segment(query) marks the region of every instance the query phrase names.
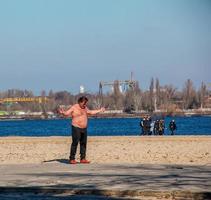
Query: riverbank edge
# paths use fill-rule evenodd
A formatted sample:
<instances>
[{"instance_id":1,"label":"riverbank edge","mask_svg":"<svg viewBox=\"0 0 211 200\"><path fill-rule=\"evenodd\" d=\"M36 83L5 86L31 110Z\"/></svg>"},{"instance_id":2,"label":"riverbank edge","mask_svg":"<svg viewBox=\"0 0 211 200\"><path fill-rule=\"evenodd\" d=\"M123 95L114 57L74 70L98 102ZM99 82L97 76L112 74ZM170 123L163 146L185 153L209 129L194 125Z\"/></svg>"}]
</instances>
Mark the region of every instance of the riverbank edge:
<instances>
[{"instance_id":1,"label":"riverbank edge","mask_svg":"<svg viewBox=\"0 0 211 200\"><path fill-rule=\"evenodd\" d=\"M50 196L57 195L62 195L62 197L76 195L84 196L83 195L95 197L107 197L130 198L142 198L171 199L192 199L196 200L205 199L211 199L211 191L197 191L185 190L161 191L155 190L157 191L151 190L147 191L141 190L111 190L89 189L74 189L66 187L60 188L62 187L7 187L0 187L0 195L9 195L10 197L13 195L17 197L18 194L19 196L23 197L27 195L42 196Z\"/></svg>"}]
</instances>

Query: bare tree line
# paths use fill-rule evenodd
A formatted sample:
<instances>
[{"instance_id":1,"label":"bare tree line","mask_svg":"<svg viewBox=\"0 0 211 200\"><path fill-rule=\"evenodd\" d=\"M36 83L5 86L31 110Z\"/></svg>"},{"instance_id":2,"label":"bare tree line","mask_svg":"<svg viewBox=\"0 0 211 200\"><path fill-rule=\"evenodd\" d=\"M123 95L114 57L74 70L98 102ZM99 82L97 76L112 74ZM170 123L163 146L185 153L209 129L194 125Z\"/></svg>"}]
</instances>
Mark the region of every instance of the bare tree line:
<instances>
[{"instance_id":1,"label":"bare tree line","mask_svg":"<svg viewBox=\"0 0 211 200\"><path fill-rule=\"evenodd\" d=\"M92 94L88 93L83 95L88 96L89 100L89 108L96 108L104 106L109 110L122 110L126 112L138 111L142 111L142 110L150 112L157 110L164 110L168 112L173 112L177 110L206 108L210 107L209 96L210 98L210 92L204 82L201 83L201 87L198 89L195 88L193 83L189 78L185 83L181 91L172 85L160 85L159 79L154 79L152 78L150 82L149 89L144 91L139 86L138 81L133 88L129 88L125 93L121 93L119 88L118 81L115 82L113 93L109 92L105 94L97 94L99 93ZM63 91L55 92L51 90L47 92L43 90L40 94L40 96L48 96L50 100L49 102L45 103L45 110L50 111L55 111L58 105L63 105L68 106L74 104L78 98L81 94L74 95L67 91ZM42 111L42 107L35 102L33 103L28 103L19 103L11 104L9 103L0 105L0 110L11 110L36 111ZM23 97L34 97L33 91L14 89L10 89L0 93L0 98Z\"/></svg>"}]
</instances>

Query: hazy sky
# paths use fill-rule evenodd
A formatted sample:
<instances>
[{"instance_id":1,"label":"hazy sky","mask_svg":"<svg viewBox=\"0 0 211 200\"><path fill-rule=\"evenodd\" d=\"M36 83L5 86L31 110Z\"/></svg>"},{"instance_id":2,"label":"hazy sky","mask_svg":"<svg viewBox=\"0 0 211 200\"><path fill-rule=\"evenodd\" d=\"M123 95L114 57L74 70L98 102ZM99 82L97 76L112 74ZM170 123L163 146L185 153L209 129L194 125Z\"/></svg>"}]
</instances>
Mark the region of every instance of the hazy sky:
<instances>
[{"instance_id":1,"label":"hazy sky","mask_svg":"<svg viewBox=\"0 0 211 200\"><path fill-rule=\"evenodd\" d=\"M181 89L188 78L192 79L196 87L200 86L201 82L211 83L211 0L205 0L0 0L0 72L1 76L0 91L4 91L11 88L31 90L38 94L44 89L57 91L66 90L73 93L78 93L80 85L84 85L86 90L92 92L97 92L99 80L110 81L117 79L124 80L130 79L130 72L134 72L134 79L138 80L141 88L148 88L151 77L159 77L161 85L172 84Z\"/></svg>"}]
</instances>

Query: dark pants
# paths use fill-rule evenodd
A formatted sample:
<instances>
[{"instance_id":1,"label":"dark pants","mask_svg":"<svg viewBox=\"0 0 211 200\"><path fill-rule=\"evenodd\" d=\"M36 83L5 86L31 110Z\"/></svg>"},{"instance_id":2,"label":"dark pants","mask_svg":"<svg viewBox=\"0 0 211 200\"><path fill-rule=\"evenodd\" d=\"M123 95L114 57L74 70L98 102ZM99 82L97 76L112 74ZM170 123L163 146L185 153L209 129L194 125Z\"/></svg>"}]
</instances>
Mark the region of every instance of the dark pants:
<instances>
[{"instance_id":1,"label":"dark pants","mask_svg":"<svg viewBox=\"0 0 211 200\"><path fill-rule=\"evenodd\" d=\"M75 160L75 156L77 149L78 144L80 141L80 157L81 159L85 159L86 157L86 153L87 137L87 128L80 128L72 126L72 142L70 152L70 160Z\"/></svg>"},{"instance_id":2,"label":"dark pants","mask_svg":"<svg viewBox=\"0 0 211 200\"><path fill-rule=\"evenodd\" d=\"M175 130L171 129L171 135L174 135L174 131Z\"/></svg>"}]
</instances>

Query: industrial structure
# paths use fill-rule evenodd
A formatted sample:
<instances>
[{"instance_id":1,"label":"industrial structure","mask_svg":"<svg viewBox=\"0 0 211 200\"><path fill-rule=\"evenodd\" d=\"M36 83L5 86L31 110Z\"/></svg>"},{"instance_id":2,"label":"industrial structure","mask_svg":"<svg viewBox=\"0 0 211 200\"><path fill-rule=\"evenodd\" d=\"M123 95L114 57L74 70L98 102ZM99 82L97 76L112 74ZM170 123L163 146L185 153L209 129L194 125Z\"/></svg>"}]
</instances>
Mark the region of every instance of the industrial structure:
<instances>
[{"instance_id":1,"label":"industrial structure","mask_svg":"<svg viewBox=\"0 0 211 200\"><path fill-rule=\"evenodd\" d=\"M11 98L13 97L9 98L0 98L0 104L5 105L8 107L9 106L14 103L28 103L33 102L38 103L38 104L42 111L39 115L39 116L44 118L48 118L48 115L45 107L46 103L50 100L49 98L44 96L45 97L38 96L40 97L17 97ZM23 113L20 115L30 115L28 114L24 114L24 112L20 112ZM8 114L4 114L7 115L11 115L10 113ZM11 112L14 113L16 112ZM31 115L30 117L32 117ZM11 116L10 117L11 119Z\"/></svg>"},{"instance_id":2,"label":"industrial structure","mask_svg":"<svg viewBox=\"0 0 211 200\"><path fill-rule=\"evenodd\" d=\"M100 81L99 86L99 94L102 95L103 95L103 88L108 87L109 87L111 92L114 92L116 88L117 89L122 93L124 93L126 90L130 89L134 89L137 82L138 81L133 80L133 75L131 71L131 76L130 80L118 80L107 82L109 81Z\"/></svg>"},{"instance_id":3,"label":"industrial structure","mask_svg":"<svg viewBox=\"0 0 211 200\"><path fill-rule=\"evenodd\" d=\"M13 98L1 98L0 100L0 104L5 103L25 102L33 102L44 103L50 100L46 97L15 97Z\"/></svg>"}]
</instances>

